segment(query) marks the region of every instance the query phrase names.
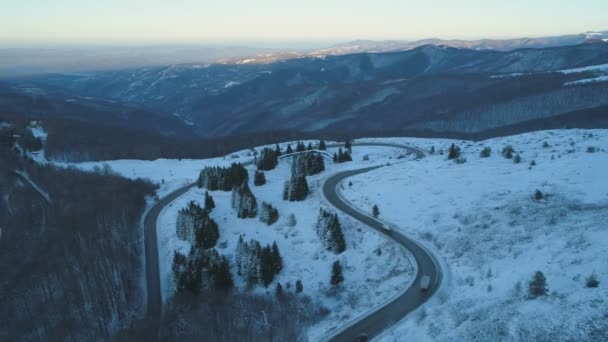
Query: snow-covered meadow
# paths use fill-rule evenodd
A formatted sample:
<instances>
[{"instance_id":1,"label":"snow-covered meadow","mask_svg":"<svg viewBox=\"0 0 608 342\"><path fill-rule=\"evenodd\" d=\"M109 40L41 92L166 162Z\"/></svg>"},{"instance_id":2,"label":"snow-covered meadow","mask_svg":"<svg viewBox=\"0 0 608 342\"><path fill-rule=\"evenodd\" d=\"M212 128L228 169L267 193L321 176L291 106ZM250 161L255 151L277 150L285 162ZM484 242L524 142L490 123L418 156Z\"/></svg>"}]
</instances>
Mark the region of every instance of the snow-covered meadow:
<instances>
[{"instance_id":1,"label":"snow-covered meadow","mask_svg":"<svg viewBox=\"0 0 608 342\"><path fill-rule=\"evenodd\" d=\"M365 208L377 203L380 207L381 218L394 224L401 231L427 242L447 264L446 283L436 299L382 335L379 341L560 341L564 340L595 341L608 340L608 292L606 286L608 279L608 155L608 130L556 130L531 133L479 142L426 139L387 139L391 141L415 145L430 150L433 145L437 153L414 163L402 163L353 177L352 186L344 188L343 195L355 205ZM529 282L537 269L545 274L550 292L547 297L531 300L526 298ZM467 161L461 164L446 160L448 146L453 142L460 146ZM523 160L518 164L501 156L501 149L511 144ZM593 273L600 282L599 288L586 288L586 280ZM490 158L480 158L480 152L484 146L493 148ZM544 199L537 201L534 197L537 188L545 195Z\"/></svg>"},{"instance_id":2,"label":"snow-covered meadow","mask_svg":"<svg viewBox=\"0 0 608 342\"><path fill-rule=\"evenodd\" d=\"M307 178L311 193L304 202L289 202L282 199L283 183L290 178L291 158L282 159L276 169L265 172L267 183L262 186L254 186L253 181L254 166L249 166L250 179L249 185L260 206L264 200L279 209L280 220L269 227L258 219L239 219L231 205L231 192L214 191L210 192L217 206L210 214L219 225L220 235L218 251L231 257L236 284L242 290L246 289L245 280L236 274L234 263L238 238L242 234L246 240L255 239L265 245L277 241L284 261L284 267L267 289L262 287L254 288L255 292L273 294L275 285L280 282L287 291L295 291L295 282L300 279L304 286L304 293L330 310L330 314L308 331L309 340L318 340L328 333L389 299L407 287L415 271L411 263L409 253L399 245L344 215L339 215L348 248L339 256L323 249L314 229L320 207L329 208L320 190L324 179L337 171L385 163L402 155L403 151L399 149L378 147L355 147L353 154L354 163L334 164L330 159L326 159L326 171ZM186 254L190 248L189 242L178 240L175 231L177 212L191 201L196 201L203 205L205 189L194 188L173 202L161 212L158 224L158 234L162 293L165 299L173 293L170 271L174 249ZM344 290L338 292L337 296L330 294L331 285L329 284L331 264L339 259L344 268ZM295 226L289 226L287 217L293 213L297 222ZM336 149L330 148L328 152L333 153ZM199 175L196 169L194 176Z\"/></svg>"}]
</instances>

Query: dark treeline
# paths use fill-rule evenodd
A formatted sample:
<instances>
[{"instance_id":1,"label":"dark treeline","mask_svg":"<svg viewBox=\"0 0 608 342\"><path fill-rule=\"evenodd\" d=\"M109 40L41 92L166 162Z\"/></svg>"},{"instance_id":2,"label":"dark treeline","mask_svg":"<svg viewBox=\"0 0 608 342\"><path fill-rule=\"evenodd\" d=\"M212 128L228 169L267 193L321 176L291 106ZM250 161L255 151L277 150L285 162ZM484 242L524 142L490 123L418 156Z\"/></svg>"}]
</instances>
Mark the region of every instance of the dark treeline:
<instances>
[{"instance_id":1,"label":"dark treeline","mask_svg":"<svg viewBox=\"0 0 608 342\"><path fill-rule=\"evenodd\" d=\"M232 194L232 208L236 209L238 218L253 218L257 216L257 201L246 182L241 185L234 188Z\"/></svg>"},{"instance_id":2,"label":"dark treeline","mask_svg":"<svg viewBox=\"0 0 608 342\"><path fill-rule=\"evenodd\" d=\"M294 156L292 163L292 173L308 176L317 174L325 170L324 158L322 154L313 152L306 152Z\"/></svg>"},{"instance_id":3,"label":"dark treeline","mask_svg":"<svg viewBox=\"0 0 608 342\"><path fill-rule=\"evenodd\" d=\"M174 256L172 264L172 280L173 278L176 293L188 292L197 296L203 290L210 290L226 292L232 289L234 285L229 260L226 256L219 254L215 248L207 249L200 245L193 245L187 256L174 250Z\"/></svg>"},{"instance_id":4,"label":"dark treeline","mask_svg":"<svg viewBox=\"0 0 608 342\"><path fill-rule=\"evenodd\" d=\"M265 171L273 170L278 164L278 158L281 154L278 144L275 149L269 148L264 148L261 152L258 158L257 162L257 166L258 170Z\"/></svg>"},{"instance_id":5,"label":"dark treeline","mask_svg":"<svg viewBox=\"0 0 608 342\"><path fill-rule=\"evenodd\" d=\"M261 207L260 220L262 222L266 223L267 225L271 225L275 223L279 218L279 214L278 209L277 209L270 204L266 202L263 202Z\"/></svg>"},{"instance_id":6,"label":"dark treeline","mask_svg":"<svg viewBox=\"0 0 608 342\"><path fill-rule=\"evenodd\" d=\"M154 195L155 186L147 182L122 178L106 170L100 170L96 173L85 173L77 170L42 166L23 160L12 151L5 147L0 149L0 192L6 196L7 205L0 205L0 227L2 231L0 242L0 318L0 340L48 340L96 341L109 338L115 331L129 326L135 317L140 317L144 314L145 293L141 287L143 243L140 219L145 207L145 197ZM16 175L14 169L26 173L26 178ZM41 189L42 194L38 192L28 179Z\"/></svg>"},{"instance_id":7,"label":"dark treeline","mask_svg":"<svg viewBox=\"0 0 608 342\"><path fill-rule=\"evenodd\" d=\"M238 341L247 342L270 341L307 341L305 331L307 327L323 318L328 314L328 310L320 305L304 294L295 293L293 288L285 290L283 296L279 299L268 296L233 292L229 295L219 295L215 292L204 293L196 298L188 293L178 294L170 302L165 310L161 330L161 341L208 341L227 342ZM130 335L125 333L122 340L127 341L138 340L143 334L138 335L132 332Z\"/></svg>"},{"instance_id":8,"label":"dark treeline","mask_svg":"<svg viewBox=\"0 0 608 342\"><path fill-rule=\"evenodd\" d=\"M198 188L205 188L211 191L221 190L222 191L230 191L237 187L247 183L248 177L248 173L244 166L239 163L234 163L229 167L205 167L201 172L198 179Z\"/></svg>"}]
</instances>

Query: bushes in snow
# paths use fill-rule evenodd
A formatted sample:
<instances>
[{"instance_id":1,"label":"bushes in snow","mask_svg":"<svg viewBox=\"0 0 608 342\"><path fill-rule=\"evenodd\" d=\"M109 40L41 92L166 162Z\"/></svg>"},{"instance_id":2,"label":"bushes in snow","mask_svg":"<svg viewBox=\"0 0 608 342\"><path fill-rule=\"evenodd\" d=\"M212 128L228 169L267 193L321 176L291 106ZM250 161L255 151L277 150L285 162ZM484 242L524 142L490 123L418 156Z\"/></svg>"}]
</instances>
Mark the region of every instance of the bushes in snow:
<instances>
[{"instance_id":1,"label":"bushes in snow","mask_svg":"<svg viewBox=\"0 0 608 342\"><path fill-rule=\"evenodd\" d=\"M186 208L181 209L178 213L176 225L176 232L179 239L187 241L194 245L203 249L213 248L216 244L219 237L219 232L217 223L211 218L209 216L209 211L202 208L192 200Z\"/></svg>"},{"instance_id":2,"label":"bushes in snow","mask_svg":"<svg viewBox=\"0 0 608 342\"><path fill-rule=\"evenodd\" d=\"M346 246L344 237L339 220L338 216L336 213L320 208L319 214L316 226L316 232L324 247L328 250L336 254L339 254L346 250Z\"/></svg>"},{"instance_id":3,"label":"bushes in snow","mask_svg":"<svg viewBox=\"0 0 608 342\"><path fill-rule=\"evenodd\" d=\"M449 149L448 154L448 160L454 160L460 157L461 155L461 149L453 143L452 143Z\"/></svg>"},{"instance_id":4,"label":"bushes in snow","mask_svg":"<svg viewBox=\"0 0 608 342\"><path fill-rule=\"evenodd\" d=\"M528 293L528 297L532 299L547 295L548 291L546 279L544 275L541 271L537 271L534 275L532 280L530 281L529 286Z\"/></svg>"},{"instance_id":5,"label":"bushes in snow","mask_svg":"<svg viewBox=\"0 0 608 342\"><path fill-rule=\"evenodd\" d=\"M537 189L535 192L534 199L538 201L542 200L544 197L543 193L539 190Z\"/></svg>"},{"instance_id":6,"label":"bushes in snow","mask_svg":"<svg viewBox=\"0 0 608 342\"><path fill-rule=\"evenodd\" d=\"M253 218L257 216L257 201L246 182L241 185L233 189L232 196L232 208L237 209L237 218Z\"/></svg>"},{"instance_id":7,"label":"bushes in snow","mask_svg":"<svg viewBox=\"0 0 608 342\"><path fill-rule=\"evenodd\" d=\"M491 156L492 151L490 147L486 146L487 147L484 147L480 153L480 157L483 158L487 158Z\"/></svg>"},{"instance_id":8,"label":"bushes in snow","mask_svg":"<svg viewBox=\"0 0 608 342\"><path fill-rule=\"evenodd\" d=\"M586 280L586 287L589 288L595 288L599 287L599 280L598 280L596 275L595 274L591 274Z\"/></svg>"},{"instance_id":9,"label":"bushes in snow","mask_svg":"<svg viewBox=\"0 0 608 342\"><path fill-rule=\"evenodd\" d=\"M283 263L277 243L273 242L272 246L268 245L262 247L259 241L253 239L249 242L244 241L243 237L240 235L236 252L237 273L245 277L247 281L248 286L251 287L260 283L267 288L270 283L272 283L274 276L282 270Z\"/></svg>"},{"instance_id":10,"label":"bushes in snow","mask_svg":"<svg viewBox=\"0 0 608 342\"><path fill-rule=\"evenodd\" d=\"M515 164L519 164L521 161L521 156L518 154L517 154L513 157L513 161Z\"/></svg>"},{"instance_id":11,"label":"bushes in snow","mask_svg":"<svg viewBox=\"0 0 608 342\"><path fill-rule=\"evenodd\" d=\"M260 216L260 221L266 223L267 225L271 225L275 223L279 218L279 214L277 209L270 204L265 202L262 203L262 204Z\"/></svg>"},{"instance_id":12,"label":"bushes in snow","mask_svg":"<svg viewBox=\"0 0 608 342\"><path fill-rule=\"evenodd\" d=\"M303 285L301 281L301 280L297 279L299 280L296 281L295 288L296 293L300 293L303 292Z\"/></svg>"},{"instance_id":13,"label":"bushes in snow","mask_svg":"<svg viewBox=\"0 0 608 342\"><path fill-rule=\"evenodd\" d=\"M264 172L256 170L255 172L254 179L254 185L257 186L261 186L265 184L266 184L266 180Z\"/></svg>"},{"instance_id":14,"label":"bushes in snow","mask_svg":"<svg viewBox=\"0 0 608 342\"><path fill-rule=\"evenodd\" d=\"M234 188L246 183L248 179L248 171L239 163L234 163L229 167L225 168L221 167L206 167L201 171L197 184L199 188L205 188L211 191L219 190L224 191L230 191Z\"/></svg>"},{"instance_id":15,"label":"bushes in snow","mask_svg":"<svg viewBox=\"0 0 608 342\"><path fill-rule=\"evenodd\" d=\"M502 150L501 154L502 154L504 158L508 159L512 159L513 157L514 150L512 146L510 145L506 145Z\"/></svg>"}]
</instances>

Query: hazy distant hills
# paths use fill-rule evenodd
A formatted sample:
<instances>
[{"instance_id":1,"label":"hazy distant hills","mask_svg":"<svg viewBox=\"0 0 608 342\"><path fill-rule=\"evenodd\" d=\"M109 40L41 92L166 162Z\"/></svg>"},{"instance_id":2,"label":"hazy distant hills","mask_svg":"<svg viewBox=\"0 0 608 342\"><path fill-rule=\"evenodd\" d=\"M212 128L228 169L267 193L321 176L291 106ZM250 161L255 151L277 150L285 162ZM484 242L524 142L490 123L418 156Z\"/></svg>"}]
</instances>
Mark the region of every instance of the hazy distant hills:
<instances>
[{"instance_id":1,"label":"hazy distant hills","mask_svg":"<svg viewBox=\"0 0 608 342\"><path fill-rule=\"evenodd\" d=\"M539 49L525 49L506 51L460 49L428 45L401 52L352 54L346 55L289 59L269 64L212 65L204 67L183 65L72 75L59 75L30 80L42 87L63 89L69 93L136 105L180 120L198 135L208 137L281 130L355 133L363 131L376 134L423 131L439 134L480 134L517 126L520 130L528 122L552 124L550 118L560 116L570 125L574 123L563 115L584 116L587 110L592 110L595 118L605 117L601 109L608 105L608 83L604 79L606 72L602 69L563 73L558 70L608 64L608 44L598 43ZM585 123L593 125L595 121L584 119Z\"/></svg>"},{"instance_id":2,"label":"hazy distant hills","mask_svg":"<svg viewBox=\"0 0 608 342\"><path fill-rule=\"evenodd\" d=\"M387 52L402 51L411 49L426 45L445 46L464 49L509 51L524 48L540 48L564 46L577 45L585 43L601 41L601 40L608 41L608 31L601 32L590 32L574 35L568 35L547 37L504 39L456 40L428 39L413 41L397 41L393 40L385 41L378 41L362 40L339 44L331 47L310 52L309 54L317 56L324 55L339 55L351 53L376 52Z\"/></svg>"}]
</instances>

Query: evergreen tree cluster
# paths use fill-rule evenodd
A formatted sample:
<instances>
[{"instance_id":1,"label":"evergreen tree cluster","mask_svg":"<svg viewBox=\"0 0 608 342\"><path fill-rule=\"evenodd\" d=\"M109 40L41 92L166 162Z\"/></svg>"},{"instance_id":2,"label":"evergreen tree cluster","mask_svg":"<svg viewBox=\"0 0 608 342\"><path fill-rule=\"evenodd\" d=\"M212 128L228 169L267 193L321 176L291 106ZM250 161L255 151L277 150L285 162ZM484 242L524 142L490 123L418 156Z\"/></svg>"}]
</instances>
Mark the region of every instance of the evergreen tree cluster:
<instances>
[{"instance_id":1,"label":"evergreen tree cluster","mask_svg":"<svg viewBox=\"0 0 608 342\"><path fill-rule=\"evenodd\" d=\"M313 152L308 152L300 154L293 157L292 166L292 174L295 173L295 174L308 176L317 174L325 170L325 165L323 156L321 154Z\"/></svg>"},{"instance_id":2,"label":"evergreen tree cluster","mask_svg":"<svg viewBox=\"0 0 608 342\"><path fill-rule=\"evenodd\" d=\"M324 140L320 140L317 148L318 150L322 150L323 151L327 149L326 144Z\"/></svg>"},{"instance_id":3,"label":"evergreen tree cluster","mask_svg":"<svg viewBox=\"0 0 608 342\"><path fill-rule=\"evenodd\" d=\"M340 147L337 153L334 153L333 160L336 163L341 163L345 162L352 161L352 158L349 152L348 151L343 151Z\"/></svg>"},{"instance_id":4,"label":"evergreen tree cluster","mask_svg":"<svg viewBox=\"0 0 608 342\"><path fill-rule=\"evenodd\" d=\"M303 201L307 196L309 192L308 184L305 175L296 175L292 174L291 180L285 183L283 191L283 199L291 201Z\"/></svg>"},{"instance_id":5,"label":"evergreen tree cluster","mask_svg":"<svg viewBox=\"0 0 608 342\"><path fill-rule=\"evenodd\" d=\"M250 189L247 182L245 182L239 186L234 188L232 194L232 208L237 209L237 218L253 218L257 216L257 201Z\"/></svg>"},{"instance_id":6,"label":"evergreen tree cluster","mask_svg":"<svg viewBox=\"0 0 608 342\"><path fill-rule=\"evenodd\" d=\"M195 246L204 249L214 248L219 238L219 232L217 223L209 216L210 209L208 210L202 208L192 200L186 208L181 209L178 213L176 225L176 230L178 238L189 242Z\"/></svg>"},{"instance_id":7,"label":"evergreen tree cluster","mask_svg":"<svg viewBox=\"0 0 608 342\"><path fill-rule=\"evenodd\" d=\"M242 234L238 242L236 253L237 273L245 278L249 287L261 284L267 288L272 282L276 274L280 273L283 267L283 261L278 246L275 241L272 245L262 246L258 241L253 239L249 242L244 241Z\"/></svg>"},{"instance_id":8,"label":"evergreen tree cluster","mask_svg":"<svg viewBox=\"0 0 608 342\"><path fill-rule=\"evenodd\" d=\"M175 251L172 266L172 274L176 292L180 293L185 292L189 292L196 295L200 293L202 289L209 289L227 291L233 288L233 277L230 268L230 263L227 257L218 253L216 249L204 250L193 246L190 251L188 256Z\"/></svg>"},{"instance_id":9,"label":"evergreen tree cluster","mask_svg":"<svg viewBox=\"0 0 608 342\"><path fill-rule=\"evenodd\" d=\"M335 213L321 208L319 212L316 228L316 232L324 247L328 250L336 254L339 254L346 250L346 244L339 220L338 215Z\"/></svg>"},{"instance_id":10,"label":"evergreen tree cluster","mask_svg":"<svg viewBox=\"0 0 608 342\"><path fill-rule=\"evenodd\" d=\"M502 152L503 157L507 159L511 159L513 158L514 148L510 145L508 145L503 148L501 154Z\"/></svg>"},{"instance_id":11,"label":"evergreen tree cluster","mask_svg":"<svg viewBox=\"0 0 608 342\"><path fill-rule=\"evenodd\" d=\"M266 202L263 202L262 204L260 216L260 221L266 223L267 225L271 225L278 221L279 217L279 213L277 209L270 204Z\"/></svg>"},{"instance_id":12,"label":"evergreen tree cluster","mask_svg":"<svg viewBox=\"0 0 608 342\"><path fill-rule=\"evenodd\" d=\"M261 186L265 184L266 184L266 180L265 175L263 171L256 170L254 176L254 185L257 186Z\"/></svg>"},{"instance_id":13,"label":"evergreen tree cluster","mask_svg":"<svg viewBox=\"0 0 608 342\"><path fill-rule=\"evenodd\" d=\"M211 191L221 190L222 191L230 191L234 188L246 183L248 179L248 171L239 163L233 163L231 166L226 168L222 167L205 167L201 172L199 176L198 183L198 188L205 188Z\"/></svg>"},{"instance_id":14,"label":"evergreen tree cluster","mask_svg":"<svg viewBox=\"0 0 608 342\"><path fill-rule=\"evenodd\" d=\"M257 162L257 166L258 170L265 171L273 170L278 164L278 159L281 154L278 144L275 149L269 148L265 148L263 149Z\"/></svg>"}]
</instances>

